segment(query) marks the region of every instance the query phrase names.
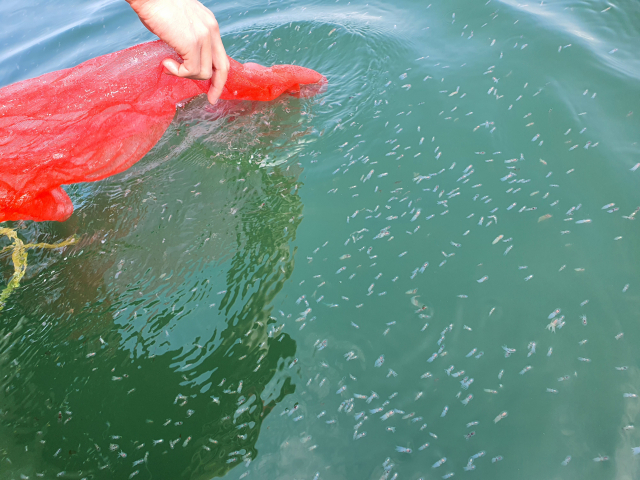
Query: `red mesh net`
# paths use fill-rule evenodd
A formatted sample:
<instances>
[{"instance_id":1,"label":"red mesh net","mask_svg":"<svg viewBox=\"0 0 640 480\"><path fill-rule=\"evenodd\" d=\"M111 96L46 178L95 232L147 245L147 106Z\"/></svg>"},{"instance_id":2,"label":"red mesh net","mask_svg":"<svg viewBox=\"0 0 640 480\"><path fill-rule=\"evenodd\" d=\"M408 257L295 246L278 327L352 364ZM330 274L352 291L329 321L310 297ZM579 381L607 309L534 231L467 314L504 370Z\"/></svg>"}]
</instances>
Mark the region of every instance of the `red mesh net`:
<instances>
[{"instance_id":1,"label":"red mesh net","mask_svg":"<svg viewBox=\"0 0 640 480\"><path fill-rule=\"evenodd\" d=\"M67 219L73 213L73 205L60 185L99 180L123 171L139 160L156 144L173 119L177 103L208 91L210 82L177 78L163 73L162 60L169 57L179 60L177 54L162 41L156 41L92 59L73 68L54 72L0 89L0 221L27 219L39 221ZM312 96L326 83L326 79L314 70L292 65L278 65L268 68L249 63L243 65L230 58L231 67L221 99L269 101L286 92L299 96ZM301 90L301 85L311 85L305 90Z\"/></svg>"}]
</instances>

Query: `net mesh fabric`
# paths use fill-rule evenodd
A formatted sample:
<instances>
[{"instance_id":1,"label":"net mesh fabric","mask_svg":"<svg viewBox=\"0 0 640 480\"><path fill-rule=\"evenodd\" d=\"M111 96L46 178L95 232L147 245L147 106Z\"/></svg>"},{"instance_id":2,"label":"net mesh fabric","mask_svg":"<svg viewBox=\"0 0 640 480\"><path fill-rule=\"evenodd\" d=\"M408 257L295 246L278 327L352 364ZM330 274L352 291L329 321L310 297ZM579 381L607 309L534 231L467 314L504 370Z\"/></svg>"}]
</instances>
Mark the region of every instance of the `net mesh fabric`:
<instances>
[{"instance_id":1,"label":"net mesh fabric","mask_svg":"<svg viewBox=\"0 0 640 480\"><path fill-rule=\"evenodd\" d=\"M169 57L179 60L175 52L162 41L155 41L93 59L72 68L54 72L0 89L0 221L27 219L39 221L51 220L64 221L73 213L73 204L60 185L99 180L123 171L139 160L156 144L173 119L177 103L208 91L211 82L177 78L163 73L162 60ZM327 80L314 70L292 65L279 65L268 68L255 64L243 64L230 58L230 71L221 99L270 101L287 92L296 95L313 95L313 88L301 93L301 85L323 86Z\"/></svg>"}]
</instances>

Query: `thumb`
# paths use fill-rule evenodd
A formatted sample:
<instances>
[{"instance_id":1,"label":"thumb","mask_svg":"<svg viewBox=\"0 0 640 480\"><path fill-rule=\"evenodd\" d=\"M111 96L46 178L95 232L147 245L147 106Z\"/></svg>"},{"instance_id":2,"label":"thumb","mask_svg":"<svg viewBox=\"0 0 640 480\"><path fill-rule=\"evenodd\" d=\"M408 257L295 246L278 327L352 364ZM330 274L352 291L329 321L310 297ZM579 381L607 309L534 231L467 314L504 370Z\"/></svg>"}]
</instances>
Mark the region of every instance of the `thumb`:
<instances>
[{"instance_id":1,"label":"thumb","mask_svg":"<svg viewBox=\"0 0 640 480\"><path fill-rule=\"evenodd\" d=\"M181 64L175 60L170 58L169 58L162 60L162 64L165 68L165 72L164 73L175 76L180 76L179 71L180 73L180 68Z\"/></svg>"}]
</instances>

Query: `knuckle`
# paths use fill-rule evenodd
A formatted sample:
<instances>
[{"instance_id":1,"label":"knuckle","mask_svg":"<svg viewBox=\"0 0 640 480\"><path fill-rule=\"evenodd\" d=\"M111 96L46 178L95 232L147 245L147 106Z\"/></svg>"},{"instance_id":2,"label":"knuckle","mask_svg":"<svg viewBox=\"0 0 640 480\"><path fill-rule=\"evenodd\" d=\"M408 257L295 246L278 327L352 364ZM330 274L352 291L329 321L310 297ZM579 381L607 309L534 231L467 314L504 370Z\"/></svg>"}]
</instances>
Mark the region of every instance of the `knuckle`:
<instances>
[{"instance_id":1,"label":"knuckle","mask_svg":"<svg viewBox=\"0 0 640 480\"><path fill-rule=\"evenodd\" d=\"M201 46L208 38L210 34L209 31L206 27L207 26L203 26L198 28L196 32L196 36L198 40L198 45Z\"/></svg>"}]
</instances>

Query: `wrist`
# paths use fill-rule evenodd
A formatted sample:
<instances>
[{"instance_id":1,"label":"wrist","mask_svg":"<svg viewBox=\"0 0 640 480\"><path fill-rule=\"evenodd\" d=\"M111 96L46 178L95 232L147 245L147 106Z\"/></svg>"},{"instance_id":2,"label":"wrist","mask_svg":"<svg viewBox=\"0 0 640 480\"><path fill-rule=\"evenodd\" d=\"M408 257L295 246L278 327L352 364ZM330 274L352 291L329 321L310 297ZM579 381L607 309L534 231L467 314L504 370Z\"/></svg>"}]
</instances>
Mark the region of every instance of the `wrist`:
<instances>
[{"instance_id":1,"label":"wrist","mask_svg":"<svg viewBox=\"0 0 640 480\"><path fill-rule=\"evenodd\" d=\"M140 8L146 4L151 2L153 0L124 0L135 10L139 8Z\"/></svg>"}]
</instances>

